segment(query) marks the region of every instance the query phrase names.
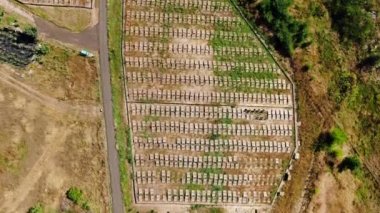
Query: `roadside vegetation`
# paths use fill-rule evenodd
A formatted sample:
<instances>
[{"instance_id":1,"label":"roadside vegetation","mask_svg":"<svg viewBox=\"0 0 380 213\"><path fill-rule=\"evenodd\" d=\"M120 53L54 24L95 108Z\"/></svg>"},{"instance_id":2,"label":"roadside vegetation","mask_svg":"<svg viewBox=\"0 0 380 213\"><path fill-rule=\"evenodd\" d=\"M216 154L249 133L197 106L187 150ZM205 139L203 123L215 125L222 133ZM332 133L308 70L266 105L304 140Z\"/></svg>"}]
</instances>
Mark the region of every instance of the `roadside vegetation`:
<instances>
[{"instance_id":1,"label":"roadside vegetation","mask_svg":"<svg viewBox=\"0 0 380 213\"><path fill-rule=\"evenodd\" d=\"M301 154L302 161L296 162L291 182L285 186L285 190L293 192L278 202L278 211L292 209L296 206L306 179L302 174L309 171L309 162L314 158L315 162L307 185L313 192L316 188L315 184L326 184L315 181L328 171L333 173L335 184L344 185L347 180L352 181L350 191L346 192L342 188L330 191L335 194L338 200L328 201L327 206L337 206L339 202L343 202L342 207L346 211L357 211L365 209L374 212L379 212L379 194L376 189L379 182L380 149L376 142L380 139L378 128L380 117L380 87L378 83L380 64L380 2L371 0L349 0L313 1L291 0L284 1L274 0L251 1L245 0L236 0L250 22L256 26L258 31L285 57L281 57L282 65L288 69L294 71L294 76L297 86L299 115L302 123L300 128L302 145ZM345 200L339 193L356 194L349 200ZM307 193L306 196L317 197L316 193Z\"/></svg>"},{"instance_id":2,"label":"roadside vegetation","mask_svg":"<svg viewBox=\"0 0 380 213\"><path fill-rule=\"evenodd\" d=\"M132 151L130 133L129 129L125 121L125 116L124 112L125 104L123 74L122 42L123 38L123 14L122 16L123 5L122 0L110 0L108 3L108 33L109 47L112 91L113 113L115 121L116 135L116 139L119 156L119 164L121 176L121 182L125 208L127 212L133 211L132 204L132 188L130 176L130 168L127 164L132 162Z\"/></svg>"}]
</instances>

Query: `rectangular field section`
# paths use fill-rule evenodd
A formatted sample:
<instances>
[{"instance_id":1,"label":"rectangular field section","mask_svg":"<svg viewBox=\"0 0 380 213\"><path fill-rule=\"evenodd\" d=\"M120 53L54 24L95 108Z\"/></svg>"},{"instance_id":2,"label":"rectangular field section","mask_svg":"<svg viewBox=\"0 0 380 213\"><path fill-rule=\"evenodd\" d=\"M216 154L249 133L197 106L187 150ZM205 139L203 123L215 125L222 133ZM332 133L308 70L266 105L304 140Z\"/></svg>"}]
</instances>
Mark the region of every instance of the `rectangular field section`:
<instances>
[{"instance_id":1,"label":"rectangular field section","mask_svg":"<svg viewBox=\"0 0 380 213\"><path fill-rule=\"evenodd\" d=\"M295 147L294 138L294 120L292 86L288 80L247 25L235 12L229 1L219 0L126 0L125 11L125 60L127 88L126 88L129 123L133 148L133 177L135 202L140 203L181 204L185 205L198 204L209 204L253 206L269 206L280 183Z\"/></svg>"}]
</instances>

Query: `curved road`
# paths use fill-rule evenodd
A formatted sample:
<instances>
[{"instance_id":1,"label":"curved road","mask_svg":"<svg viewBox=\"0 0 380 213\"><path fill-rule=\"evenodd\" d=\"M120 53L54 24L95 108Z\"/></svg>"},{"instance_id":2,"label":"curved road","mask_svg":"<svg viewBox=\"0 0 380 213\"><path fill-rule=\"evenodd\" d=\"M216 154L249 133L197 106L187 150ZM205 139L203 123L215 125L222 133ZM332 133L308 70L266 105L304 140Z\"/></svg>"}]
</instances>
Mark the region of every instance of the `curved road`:
<instances>
[{"instance_id":1,"label":"curved road","mask_svg":"<svg viewBox=\"0 0 380 213\"><path fill-rule=\"evenodd\" d=\"M116 147L115 133L114 126L114 120L112 112L112 103L111 84L111 80L109 66L108 42L107 31L107 0L101 0L99 7L99 23L98 27L99 31L99 51L101 79L102 94L104 109L106 132L107 148L108 160L110 175L111 192L112 200L112 213L121 213L125 212L124 209L120 178L120 174L118 157L118 153Z\"/></svg>"}]
</instances>

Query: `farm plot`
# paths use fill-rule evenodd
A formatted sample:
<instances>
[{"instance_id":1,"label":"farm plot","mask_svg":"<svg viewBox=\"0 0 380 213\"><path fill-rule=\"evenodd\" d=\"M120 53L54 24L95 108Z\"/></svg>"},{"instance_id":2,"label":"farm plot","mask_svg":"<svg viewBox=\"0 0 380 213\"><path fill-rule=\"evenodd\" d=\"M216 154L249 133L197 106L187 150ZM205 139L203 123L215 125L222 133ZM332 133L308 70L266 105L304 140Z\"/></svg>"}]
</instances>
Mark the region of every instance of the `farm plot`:
<instances>
[{"instance_id":1,"label":"farm plot","mask_svg":"<svg viewBox=\"0 0 380 213\"><path fill-rule=\"evenodd\" d=\"M234 11L228 1L218 0L211 1L195 0L126 0L126 23L125 57L127 88L127 102L133 149L134 198L137 204L151 203L192 205L196 204L232 206L251 206L269 208L294 150L294 129L293 100L290 83L251 31Z\"/></svg>"}]
</instances>

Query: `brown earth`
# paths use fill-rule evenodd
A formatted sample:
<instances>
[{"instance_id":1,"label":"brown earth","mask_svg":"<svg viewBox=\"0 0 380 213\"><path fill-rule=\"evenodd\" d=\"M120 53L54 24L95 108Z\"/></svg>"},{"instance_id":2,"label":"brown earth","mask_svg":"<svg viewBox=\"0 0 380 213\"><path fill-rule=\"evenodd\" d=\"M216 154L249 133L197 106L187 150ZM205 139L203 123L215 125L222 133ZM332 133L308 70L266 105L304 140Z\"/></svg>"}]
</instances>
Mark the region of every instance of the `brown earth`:
<instances>
[{"instance_id":1,"label":"brown earth","mask_svg":"<svg viewBox=\"0 0 380 213\"><path fill-rule=\"evenodd\" d=\"M0 206L1 212L24 212L37 202L43 202L46 206L54 209L58 208L66 190L72 186L77 186L82 189L89 200L91 208L97 211L106 211L108 201L106 172L104 150L104 139L102 121L97 118L79 119L74 116L59 113L45 107L28 97L12 89L7 88L0 84L0 106L1 110L0 133Z\"/></svg>"},{"instance_id":2,"label":"brown earth","mask_svg":"<svg viewBox=\"0 0 380 213\"><path fill-rule=\"evenodd\" d=\"M76 51L67 48L57 43L48 43L50 51L47 55L40 58L24 69L15 68L5 64L0 64L0 200L0 212L24 212L39 201L44 205L46 210L55 211L59 209L65 198L65 193L70 187L75 186L82 189L91 209L95 212L108 212L109 201L107 172L105 151L104 126L99 110L100 106L98 83L99 79L96 58L89 59L78 56ZM80 207L74 207L74 212L81 212Z\"/></svg>"}]
</instances>

